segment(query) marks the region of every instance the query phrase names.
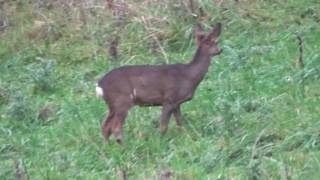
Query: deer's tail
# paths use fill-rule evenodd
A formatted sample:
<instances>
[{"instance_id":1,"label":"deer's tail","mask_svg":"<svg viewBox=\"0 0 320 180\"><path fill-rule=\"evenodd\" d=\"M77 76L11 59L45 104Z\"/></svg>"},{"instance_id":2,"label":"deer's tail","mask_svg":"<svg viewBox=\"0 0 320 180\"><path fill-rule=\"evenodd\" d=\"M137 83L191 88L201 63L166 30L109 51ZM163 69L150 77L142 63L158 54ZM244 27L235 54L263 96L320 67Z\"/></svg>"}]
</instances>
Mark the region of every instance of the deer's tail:
<instances>
[{"instance_id":1,"label":"deer's tail","mask_svg":"<svg viewBox=\"0 0 320 180\"><path fill-rule=\"evenodd\" d=\"M103 90L98 84L97 82L96 87L96 96L99 97L103 97Z\"/></svg>"}]
</instances>

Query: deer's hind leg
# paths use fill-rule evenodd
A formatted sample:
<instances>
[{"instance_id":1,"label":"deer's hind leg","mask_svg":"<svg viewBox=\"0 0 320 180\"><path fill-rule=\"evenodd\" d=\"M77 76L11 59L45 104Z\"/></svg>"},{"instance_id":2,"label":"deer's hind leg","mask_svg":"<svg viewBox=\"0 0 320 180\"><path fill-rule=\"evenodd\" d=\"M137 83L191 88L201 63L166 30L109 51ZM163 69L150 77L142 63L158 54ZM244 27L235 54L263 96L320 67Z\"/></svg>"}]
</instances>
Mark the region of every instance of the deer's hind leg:
<instances>
[{"instance_id":1,"label":"deer's hind leg","mask_svg":"<svg viewBox=\"0 0 320 180\"><path fill-rule=\"evenodd\" d=\"M110 110L108 115L102 124L102 132L104 137L106 141L108 141L111 134L113 134L115 138L118 143L122 143L123 135L122 131L124 122L130 108L134 105L132 100L127 98L122 97L118 97L115 101L106 101L107 104Z\"/></svg>"},{"instance_id":2,"label":"deer's hind leg","mask_svg":"<svg viewBox=\"0 0 320 180\"><path fill-rule=\"evenodd\" d=\"M105 139L107 141L109 140L109 136L111 135L112 124L112 120L114 116L114 112L110 109L110 111L108 115L104 121L103 120L102 127L102 132Z\"/></svg>"},{"instance_id":3,"label":"deer's hind leg","mask_svg":"<svg viewBox=\"0 0 320 180\"><path fill-rule=\"evenodd\" d=\"M123 126L126 118L128 114L129 109L134 105L132 100L130 99L122 98L124 99L119 98L118 100L117 98L117 102L118 103L114 104L113 110L114 108L114 115L112 118L112 126L111 130L116 140L119 144L121 144L123 140Z\"/></svg>"},{"instance_id":4,"label":"deer's hind leg","mask_svg":"<svg viewBox=\"0 0 320 180\"><path fill-rule=\"evenodd\" d=\"M125 119L127 116L128 110L126 111L122 111L116 112L116 113L113 119L112 126L112 132L116 140L119 144L121 144L123 140L123 126Z\"/></svg>"}]
</instances>

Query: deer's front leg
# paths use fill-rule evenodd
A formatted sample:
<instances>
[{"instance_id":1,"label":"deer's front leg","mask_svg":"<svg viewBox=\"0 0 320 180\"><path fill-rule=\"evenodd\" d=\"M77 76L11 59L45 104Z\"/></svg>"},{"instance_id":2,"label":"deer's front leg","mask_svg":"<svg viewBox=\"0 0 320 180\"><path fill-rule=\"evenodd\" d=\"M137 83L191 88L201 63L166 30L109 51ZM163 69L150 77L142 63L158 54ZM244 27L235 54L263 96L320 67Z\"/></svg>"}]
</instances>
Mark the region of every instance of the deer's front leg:
<instances>
[{"instance_id":1,"label":"deer's front leg","mask_svg":"<svg viewBox=\"0 0 320 180\"><path fill-rule=\"evenodd\" d=\"M180 127L181 127L183 122L183 118L181 114L180 105L178 105L173 111L174 116L176 121L177 126Z\"/></svg>"},{"instance_id":2,"label":"deer's front leg","mask_svg":"<svg viewBox=\"0 0 320 180\"><path fill-rule=\"evenodd\" d=\"M174 106L170 104L167 104L163 105L161 118L160 127L160 133L163 134L167 131L169 121L172 113L174 109Z\"/></svg>"}]
</instances>

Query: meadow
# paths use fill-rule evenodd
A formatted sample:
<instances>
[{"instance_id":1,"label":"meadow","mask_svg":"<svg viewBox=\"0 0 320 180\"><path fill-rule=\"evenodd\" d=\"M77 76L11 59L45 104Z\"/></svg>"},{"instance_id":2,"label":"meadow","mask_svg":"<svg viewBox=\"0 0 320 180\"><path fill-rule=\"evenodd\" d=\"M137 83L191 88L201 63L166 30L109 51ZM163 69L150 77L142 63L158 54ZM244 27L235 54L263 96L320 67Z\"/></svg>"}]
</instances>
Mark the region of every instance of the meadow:
<instances>
[{"instance_id":1,"label":"meadow","mask_svg":"<svg viewBox=\"0 0 320 180\"><path fill-rule=\"evenodd\" d=\"M320 2L316 0L165 0L31 0L0 0L0 179L120 179L125 174L127 179L179 179L183 180L204 179L319 179L320 173ZM175 122L171 120L167 134L160 136L159 128L160 107L132 108L124 126L124 145L118 145L113 139L107 144L101 135L101 123L108 111L104 101L95 95L95 84L99 78L112 69L125 65L189 63L195 51L194 31L197 23L203 24L207 32L217 22L222 22L222 32L219 43L223 51L222 55L213 58L208 73L199 86L193 100L182 105L184 124L182 130L177 130Z\"/></svg>"}]
</instances>

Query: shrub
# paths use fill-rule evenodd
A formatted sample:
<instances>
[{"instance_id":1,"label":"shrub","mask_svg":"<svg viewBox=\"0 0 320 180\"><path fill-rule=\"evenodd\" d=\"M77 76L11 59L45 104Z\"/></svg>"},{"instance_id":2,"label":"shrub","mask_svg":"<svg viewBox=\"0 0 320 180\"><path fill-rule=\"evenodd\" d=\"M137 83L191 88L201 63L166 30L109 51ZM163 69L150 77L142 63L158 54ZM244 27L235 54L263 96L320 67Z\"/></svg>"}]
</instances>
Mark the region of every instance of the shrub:
<instances>
[{"instance_id":1,"label":"shrub","mask_svg":"<svg viewBox=\"0 0 320 180\"><path fill-rule=\"evenodd\" d=\"M23 121L25 120L30 121L33 119L34 113L34 112L31 105L28 101L26 96L20 93L18 93L13 96L13 97L10 98L10 102L8 107L7 110L7 114L12 118L16 120Z\"/></svg>"},{"instance_id":2,"label":"shrub","mask_svg":"<svg viewBox=\"0 0 320 180\"><path fill-rule=\"evenodd\" d=\"M44 59L39 57L36 59L40 61L40 63L36 63L32 64L28 67L28 69L30 73L30 79L34 89L33 90L37 92L38 91L42 91L46 92L47 91L51 91L54 89L55 79L53 75L54 69L56 63L52 60Z\"/></svg>"}]
</instances>

